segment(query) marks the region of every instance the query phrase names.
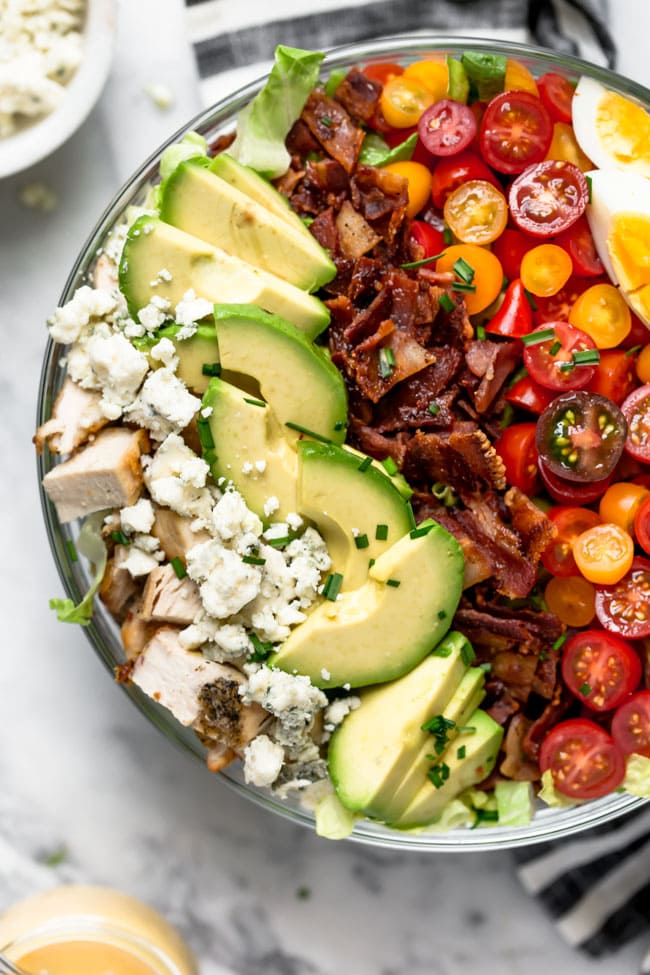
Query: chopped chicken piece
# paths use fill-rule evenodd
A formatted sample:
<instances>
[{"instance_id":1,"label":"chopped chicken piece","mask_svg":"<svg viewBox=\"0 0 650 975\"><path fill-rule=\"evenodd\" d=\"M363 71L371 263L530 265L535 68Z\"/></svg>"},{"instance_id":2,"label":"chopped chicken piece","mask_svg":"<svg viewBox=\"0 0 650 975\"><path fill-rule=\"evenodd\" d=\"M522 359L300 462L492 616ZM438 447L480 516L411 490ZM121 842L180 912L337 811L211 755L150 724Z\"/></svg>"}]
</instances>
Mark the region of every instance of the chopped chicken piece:
<instances>
[{"instance_id":1,"label":"chopped chicken piece","mask_svg":"<svg viewBox=\"0 0 650 975\"><path fill-rule=\"evenodd\" d=\"M141 615L142 605L142 599L138 599L129 608L121 628L121 636L125 652L128 660L133 662L138 657L160 627L156 624L145 621Z\"/></svg>"},{"instance_id":2,"label":"chopped chicken piece","mask_svg":"<svg viewBox=\"0 0 650 975\"><path fill-rule=\"evenodd\" d=\"M140 457L150 447L146 431L123 428L108 428L101 432L93 442L68 460L58 465L45 476L43 485L48 496L55 505L60 522L67 522L103 509L120 508L133 504L140 495L143 481Z\"/></svg>"},{"instance_id":3,"label":"chopped chicken piece","mask_svg":"<svg viewBox=\"0 0 650 975\"><path fill-rule=\"evenodd\" d=\"M159 539L161 548L168 560L179 558L185 563L189 549L210 539L208 532L202 530L197 532L193 531L191 526L194 519L182 516L168 508L155 506L155 521L150 533Z\"/></svg>"},{"instance_id":4,"label":"chopped chicken piece","mask_svg":"<svg viewBox=\"0 0 650 975\"><path fill-rule=\"evenodd\" d=\"M143 594L142 617L145 621L168 623L188 627L203 608L198 587L189 577L179 579L174 568L170 563L156 568L148 575Z\"/></svg>"},{"instance_id":5,"label":"chopped chicken piece","mask_svg":"<svg viewBox=\"0 0 650 975\"><path fill-rule=\"evenodd\" d=\"M39 428L33 440L40 454L45 444L53 453L69 454L87 441L90 436L108 423L100 408L101 395L98 391L85 390L67 377L55 402L50 419Z\"/></svg>"},{"instance_id":6,"label":"chopped chicken piece","mask_svg":"<svg viewBox=\"0 0 650 975\"><path fill-rule=\"evenodd\" d=\"M116 263L105 253L101 253L95 264L92 274L92 282L94 288L104 289L109 291L118 289L119 285L118 280L118 269Z\"/></svg>"},{"instance_id":7,"label":"chopped chicken piece","mask_svg":"<svg viewBox=\"0 0 650 975\"><path fill-rule=\"evenodd\" d=\"M112 558L108 561L99 591L99 596L109 611L119 620L123 620L126 616L128 604L138 592L140 588L129 571L123 566L129 554L127 546L117 545Z\"/></svg>"}]
</instances>

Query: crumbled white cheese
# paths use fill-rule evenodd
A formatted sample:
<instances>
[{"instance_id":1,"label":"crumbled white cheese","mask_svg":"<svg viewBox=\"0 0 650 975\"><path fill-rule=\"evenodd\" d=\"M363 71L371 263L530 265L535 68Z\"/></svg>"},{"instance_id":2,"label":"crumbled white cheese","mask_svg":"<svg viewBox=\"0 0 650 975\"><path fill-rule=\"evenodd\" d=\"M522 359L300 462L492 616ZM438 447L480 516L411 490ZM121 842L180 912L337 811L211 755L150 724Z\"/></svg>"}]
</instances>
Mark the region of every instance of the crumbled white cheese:
<instances>
[{"instance_id":1,"label":"crumbled white cheese","mask_svg":"<svg viewBox=\"0 0 650 975\"><path fill-rule=\"evenodd\" d=\"M321 670L321 678L326 682L330 681L331 677L331 674L324 666Z\"/></svg>"},{"instance_id":2,"label":"crumbled white cheese","mask_svg":"<svg viewBox=\"0 0 650 975\"><path fill-rule=\"evenodd\" d=\"M267 787L273 785L281 771L284 760L284 750L281 745L274 742L266 735L262 734L253 739L244 750L244 764L243 769L245 781L250 784L260 787Z\"/></svg>"},{"instance_id":3,"label":"crumbled white cheese","mask_svg":"<svg viewBox=\"0 0 650 975\"><path fill-rule=\"evenodd\" d=\"M271 517L275 512L279 509L280 505L279 499L275 496L270 496L266 501L264 505L264 513L267 518Z\"/></svg>"},{"instance_id":4,"label":"crumbled white cheese","mask_svg":"<svg viewBox=\"0 0 650 975\"><path fill-rule=\"evenodd\" d=\"M254 466L258 473L264 473L266 469L267 463L265 460L261 459L256 461Z\"/></svg>"},{"instance_id":5,"label":"crumbled white cheese","mask_svg":"<svg viewBox=\"0 0 650 975\"><path fill-rule=\"evenodd\" d=\"M236 614L255 598L260 591L261 577L261 567L244 563L238 553L223 547L219 540L214 539L195 546L187 554L187 572L190 578L199 584L200 595L206 611L209 615L218 619L226 619Z\"/></svg>"},{"instance_id":6,"label":"crumbled white cheese","mask_svg":"<svg viewBox=\"0 0 650 975\"><path fill-rule=\"evenodd\" d=\"M144 86L144 92L149 96L152 101L159 109L164 110L168 109L173 104L173 95L171 89L166 84L160 83L150 83Z\"/></svg>"},{"instance_id":7,"label":"crumbled white cheese","mask_svg":"<svg viewBox=\"0 0 650 975\"><path fill-rule=\"evenodd\" d=\"M58 197L55 191L42 181L36 181L25 184L21 187L18 194L18 198L20 203L27 208L47 213L54 211L58 205Z\"/></svg>"},{"instance_id":8,"label":"crumbled white cheese","mask_svg":"<svg viewBox=\"0 0 650 975\"><path fill-rule=\"evenodd\" d=\"M102 319L113 314L118 309L119 300L115 293L106 289L94 289L87 286L81 286L75 293L72 299L63 306L58 308L48 322L50 335L53 341L62 344L69 344L77 341L85 327L89 325L93 319Z\"/></svg>"},{"instance_id":9,"label":"crumbled white cheese","mask_svg":"<svg viewBox=\"0 0 650 975\"><path fill-rule=\"evenodd\" d=\"M212 415L213 411L213 407L209 406L207 406L201 410L201 416L207 419L208 418Z\"/></svg>"},{"instance_id":10,"label":"crumbled white cheese","mask_svg":"<svg viewBox=\"0 0 650 975\"><path fill-rule=\"evenodd\" d=\"M194 518L201 523L201 528L211 521L214 498L209 488L205 487L208 465L191 450L177 434L171 434L165 439L149 463L144 463L144 480L153 500L159 504L170 508L178 514Z\"/></svg>"},{"instance_id":11,"label":"crumbled white cheese","mask_svg":"<svg viewBox=\"0 0 650 975\"><path fill-rule=\"evenodd\" d=\"M207 658L221 662L248 656L251 649L251 645L247 631L241 623L225 623L209 617L203 613L189 626L180 632L179 641L184 648L189 650L201 648Z\"/></svg>"},{"instance_id":12,"label":"crumbled white cheese","mask_svg":"<svg viewBox=\"0 0 650 975\"><path fill-rule=\"evenodd\" d=\"M356 696L350 696L348 697L335 699L325 710L324 718L325 726L328 731L333 731L335 727L341 724L347 715L352 711L357 709L361 704L360 698Z\"/></svg>"},{"instance_id":13,"label":"crumbled white cheese","mask_svg":"<svg viewBox=\"0 0 650 975\"><path fill-rule=\"evenodd\" d=\"M161 368L149 373L135 401L127 410L128 419L149 430L154 439L162 441L171 433L181 431L189 424L200 408L202 402L189 392L182 381L168 368Z\"/></svg>"},{"instance_id":14,"label":"crumbled white cheese","mask_svg":"<svg viewBox=\"0 0 650 975\"><path fill-rule=\"evenodd\" d=\"M254 469L253 465L250 461L246 461L242 466L241 470L242 474L246 476L252 473Z\"/></svg>"},{"instance_id":15,"label":"crumbled white cheese","mask_svg":"<svg viewBox=\"0 0 650 975\"><path fill-rule=\"evenodd\" d=\"M235 491L226 491L216 504L212 516L212 526L214 534L223 541L229 541L240 535L249 534L259 537L262 532L262 523L256 514L250 511L241 495Z\"/></svg>"},{"instance_id":16,"label":"crumbled white cheese","mask_svg":"<svg viewBox=\"0 0 650 975\"><path fill-rule=\"evenodd\" d=\"M294 512L287 513L286 520L288 525L293 531L297 531L302 526L304 522L300 515Z\"/></svg>"},{"instance_id":17,"label":"crumbled white cheese","mask_svg":"<svg viewBox=\"0 0 650 975\"><path fill-rule=\"evenodd\" d=\"M164 337L157 342L152 348L150 354L153 359L162 363L173 372L175 372L179 361L176 352L176 348L173 342L168 338Z\"/></svg>"},{"instance_id":18,"label":"crumbled white cheese","mask_svg":"<svg viewBox=\"0 0 650 975\"><path fill-rule=\"evenodd\" d=\"M189 338L196 330L196 323L207 317L212 316L214 312L214 306L212 302L202 298L197 298L193 289L189 289L183 296L180 302L177 304L174 315L176 323L184 327L179 334L183 338ZM184 329L188 330L186 333Z\"/></svg>"},{"instance_id":19,"label":"crumbled white cheese","mask_svg":"<svg viewBox=\"0 0 650 975\"><path fill-rule=\"evenodd\" d=\"M114 420L120 417L124 408L133 402L149 368L147 357L139 351L120 333L114 333L107 336L96 333L87 338L86 349L88 367L94 378L94 383L90 384L88 374L82 384L88 388L102 389L101 411L108 419Z\"/></svg>"},{"instance_id":20,"label":"crumbled white cheese","mask_svg":"<svg viewBox=\"0 0 650 975\"><path fill-rule=\"evenodd\" d=\"M158 560L152 555L144 551L135 545L129 546L128 554L125 560L121 563L120 567L126 569L134 577L146 576L158 566Z\"/></svg>"},{"instance_id":21,"label":"crumbled white cheese","mask_svg":"<svg viewBox=\"0 0 650 975\"><path fill-rule=\"evenodd\" d=\"M170 301L154 294L148 304L139 310L137 316L139 321L145 328L149 332L153 332L163 325L167 319L171 306Z\"/></svg>"},{"instance_id":22,"label":"crumbled white cheese","mask_svg":"<svg viewBox=\"0 0 650 975\"><path fill-rule=\"evenodd\" d=\"M122 508L120 512L120 521L122 529L128 533L136 533L148 534L153 526L155 519L155 513L151 501L145 498L141 498L133 505Z\"/></svg>"},{"instance_id":23,"label":"crumbled white cheese","mask_svg":"<svg viewBox=\"0 0 650 975\"><path fill-rule=\"evenodd\" d=\"M239 692L245 703L255 702L280 719L293 712L299 712L306 723L311 720L317 711L327 706L328 702L326 695L320 690L312 685L308 677L303 675L294 675L264 666L254 670L250 667L244 667L249 674L248 683L241 686Z\"/></svg>"}]
</instances>

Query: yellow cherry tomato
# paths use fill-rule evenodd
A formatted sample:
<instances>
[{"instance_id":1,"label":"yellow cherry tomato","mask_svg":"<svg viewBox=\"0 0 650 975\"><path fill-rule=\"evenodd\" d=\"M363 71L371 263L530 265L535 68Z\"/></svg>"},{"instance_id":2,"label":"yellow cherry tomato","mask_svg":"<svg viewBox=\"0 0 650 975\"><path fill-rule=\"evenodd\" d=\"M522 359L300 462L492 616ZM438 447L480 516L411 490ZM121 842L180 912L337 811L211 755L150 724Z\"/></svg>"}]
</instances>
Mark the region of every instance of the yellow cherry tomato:
<instances>
[{"instance_id":1,"label":"yellow cherry tomato","mask_svg":"<svg viewBox=\"0 0 650 975\"><path fill-rule=\"evenodd\" d=\"M650 343L641 350L637 358L635 367L638 378L642 384L646 384L650 383Z\"/></svg>"},{"instance_id":2,"label":"yellow cherry tomato","mask_svg":"<svg viewBox=\"0 0 650 975\"><path fill-rule=\"evenodd\" d=\"M600 500L599 509L600 516L603 521L616 524L632 536L635 516L637 511L644 499L650 495L650 491L639 484L619 482L610 485Z\"/></svg>"},{"instance_id":3,"label":"yellow cherry tomato","mask_svg":"<svg viewBox=\"0 0 650 975\"><path fill-rule=\"evenodd\" d=\"M553 244L544 244L533 248L525 254L522 260L520 270L520 276L525 288L535 296L548 297L556 294L566 283L571 275L573 268L572 261L568 253L562 248Z\"/></svg>"},{"instance_id":4,"label":"yellow cherry tomato","mask_svg":"<svg viewBox=\"0 0 650 975\"><path fill-rule=\"evenodd\" d=\"M482 311L490 305L500 293L503 280L503 272L501 264L498 259L491 251L473 244L458 244L446 248L444 253L436 263L436 270L442 272L453 272L455 263L462 258L474 271L472 283L476 291L464 293L468 314L473 315Z\"/></svg>"},{"instance_id":5,"label":"yellow cherry tomato","mask_svg":"<svg viewBox=\"0 0 650 975\"><path fill-rule=\"evenodd\" d=\"M512 59L507 59L504 88L505 91L517 90L522 91L527 91L539 97L538 88L534 78L528 68L519 61Z\"/></svg>"},{"instance_id":6,"label":"yellow cherry tomato","mask_svg":"<svg viewBox=\"0 0 650 975\"><path fill-rule=\"evenodd\" d=\"M382 168L406 179L408 183L408 195L409 201L407 209L407 215L413 219L420 211L430 200L432 180L432 174L426 166L420 163L409 161L403 161L387 165Z\"/></svg>"},{"instance_id":7,"label":"yellow cherry tomato","mask_svg":"<svg viewBox=\"0 0 650 975\"><path fill-rule=\"evenodd\" d=\"M457 239L465 243L486 244L493 242L505 229L508 217L508 206L505 196L487 181L481 180L471 180L462 184L449 194L444 206L444 219Z\"/></svg>"},{"instance_id":8,"label":"yellow cherry tomato","mask_svg":"<svg viewBox=\"0 0 650 975\"><path fill-rule=\"evenodd\" d=\"M545 590L545 600L549 610L553 613L565 624L574 627L585 627L591 623L595 615L595 587L586 579L579 576L566 577L554 577L548 583Z\"/></svg>"},{"instance_id":9,"label":"yellow cherry tomato","mask_svg":"<svg viewBox=\"0 0 650 975\"><path fill-rule=\"evenodd\" d=\"M407 128L417 125L421 115L436 100L431 91L415 79L401 75L391 79L384 85L380 100L380 106L387 123L391 126L397 128Z\"/></svg>"},{"instance_id":10,"label":"yellow cherry tomato","mask_svg":"<svg viewBox=\"0 0 650 975\"><path fill-rule=\"evenodd\" d=\"M618 525L613 523L605 523L583 532L575 541L573 547L573 555L579 570L586 579L594 584L609 585L614 584L621 580L630 569L634 556L634 544L630 535Z\"/></svg>"},{"instance_id":11,"label":"yellow cherry tomato","mask_svg":"<svg viewBox=\"0 0 650 975\"><path fill-rule=\"evenodd\" d=\"M618 346L628 335L632 326L630 309L617 288L610 284L599 284L588 288L574 303L569 314L569 323L590 335L598 349L609 349Z\"/></svg>"},{"instance_id":12,"label":"yellow cherry tomato","mask_svg":"<svg viewBox=\"0 0 650 975\"><path fill-rule=\"evenodd\" d=\"M579 147L574 134L572 126L566 123L558 122L554 124L552 141L547 154L546 159L571 162L584 172L592 171L596 167Z\"/></svg>"},{"instance_id":13,"label":"yellow cherry tomato","mask_svg":"<svg viewBox=\"0 0 650 975\"><path fill-rule=\"evenodd\" d=\"M409 65L404 71L404 77L417 82L430 91L436 102L447 97L449 81L446 60L439 60L427 59Z\"/></svg>"}]
</instances>

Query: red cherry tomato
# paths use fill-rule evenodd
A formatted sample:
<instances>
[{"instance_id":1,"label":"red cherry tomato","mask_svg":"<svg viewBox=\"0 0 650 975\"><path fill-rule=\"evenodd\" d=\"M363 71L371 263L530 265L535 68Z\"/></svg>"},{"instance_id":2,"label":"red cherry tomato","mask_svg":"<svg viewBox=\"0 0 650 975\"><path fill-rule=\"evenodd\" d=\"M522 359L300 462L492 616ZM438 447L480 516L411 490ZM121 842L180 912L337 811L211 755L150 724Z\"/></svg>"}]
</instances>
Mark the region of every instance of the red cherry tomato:
<instances>
[{"instance_id":1,"label":"red cherry tomato","mask_svg":"<svg viewBox=\"0 0 650 975\"><path fill-rule=\"evenodd\" d=\"M432 200L436 207L442 209L449 194L461 185L472 180L481 180L489 182L497 189L503 189L492 172L478 156L472 152L467 150L448 157L441 158L435 167L432 179Z\"/></svg>"},{"instance_id":2,"label":"red cherry tomato","mask_svg":"<svg viewBox=\"0 0 650 975\"><path fill-rule=\"evenodd\" d=\"M645 552L650 556L650 497L648 497L640 505L635 515L634 522L634 534L638 543Z\"/></svg>"},{"instance_id":3,"label":"red cherry tomato","mask_svg":"<svg viewBox=\"0 0 650 975\"><path fill-rule=\"evenodd\" d=\"M499 172L510 174L522 173L527 167L544 159L551 143L553 131L552 121L546 109L537 97L525 91L509 91L498 95L489 102L482 120L479 138L482 154L486 162Z\"/></svg>"},{"instance_id":4,"label":"red cherry tomato","mask_svg":"<svg viewBox=\"0 0 650 975\"><path fill-rule=\"evenodd\" d=\"M642 676L642 667L639 655L629 643L601 630L586 630L577 634L566 643L562 653L562 677L570 691L591 709L598 712L612 710L617 707L637 688Z\"/></svg>"},{"instance_id":5,"label":"red cherry tomato","mask_svg":"<svg viewBox=\"0 0 650 975\"><path fill-rule=\"evenodd\" d=\"M377 81L384 86L392 78L402 75L405 69L398 64L387 62L379 63L366 65L362 70L364 75L372 80Z\"/></svg>"},{"instance_id":6,"label":"red cherry tomato","mask_svg":"<svg viewBox=\"0 0 650 975\"><path fill-rule=\"evenodd\" d=\"M542 297L535 297L536 310L534 308L533 317L536 325L541 325L548 322L568 321L570 311L578 297L594 284L609 282L606 277L597 280L581 278L576 276L571 276L565 285L554 295L546 298Z\"/></svg>"},{"instance_id":7,"label":"red cherry tomato","mask_svg":"<svg viewBox=\"0 0 650 975\"><path fill-rule=\"evenodd\" d=\"M575 89L565 77L555 73L550 72L541 76L537 81L540 97L552 119L557 122L572 123L572 101Z\"/></svg>"},{"instance_id":8,"label":"red cherry tomato","mask_svg":"<svg viewBox=\"0 0 650 975\"><path fill-rule=\"evenodd\" d=\"M443 232L435 228L425 221L419 220L413 220L410 227L412 240L422 249L423 253L422 260L433 257L444 251L445 243Z\"/></svg>"},{"instance_id":9,"label":"red cherry tomato","mask_svg":"<svg viewBox=\"0 0 650 975\"><path fill-rule=\"evenodd\" d=\"M634 458L645 463L650 463L650 383L640 387L630 394L620 406L628 425L628 431L625 446L626 451Z\"/></svg>"},{"instance_id":10,"label":"red cherry tomato","mask_svg":"<svg viewBox=\"0 0 650 975\"><path fill-rule=\"evenodd\" d=\"M645 346L650 340L650 329L632 311L631 315L632 325L630 332L620 344L620 348L629 349L635 348L638 346ZM608 279L604 278L602 283L607 283ZM590 284L602 282L590 282Z\"/></svg>"},{"instance_id":11,"label":"red cherry tomato","mask_svg":"<svg viewBox=\"0 0 650 975\"><path fill-rule=\"evenodd\" d=\"M550 333L544 341L526 345L523 355L524 364L532 378L542 386L562 392L584 388L592 379L597 367L593 365L573 365L575 353L597 348L590 336L578 329L564 322L554 322L534 330L530 335Z\"/></svg>"},{"instance_id":12,"label":"red cherry tomato","mask_svg":"<svg viewBox=\"0 0 650 975\"><path fill-rule=\"evenodd\" d=\"M600 523L600 518L597 513L589 509L565 505L552 508L546 513L557 529L557 534L542 554L541 559L543 565L553 576L562 578L577 575L579 571L572 553L572 545L579 535Z\"/></svg>"},{"instance_id":13,"label":"red cherry tomato","mask_svg":"<svg viewBox=\"0 0 650 975\"><path fill-rule=\"evenodd\" d=\"M540 753L540 767L543 773L550 770L555 788L564 795L573 799L586 800L602 797L614 791L624 779L626 766L624 756L607 732L594 722L584 719L571 719L555 726L543 741Z\"/></svg>"},{"instance_id":14,"label":"red cherry tomato","mask_svg":"<svg viewBox=\"0 0 650 975\"><path fill-rule=\"evenodd\" d=\"M433 155L442 157L451 156L467 148L474 138L477 130L475 117L466 105L451 99L442 99L425 109L418 123L419 136L427 151Z\"/></svg>"},{"instance_id":15,"label":"red cherry tomato","mask_svg":"<svg viewBox=\"0 0 650 975\"><path fill-rule=\"evenodd\" d=\"M605 270L596 250L595 244L586 217L581 217L570 228L559 235L554 242L567 251L572 260L574 273L581 276L590 277L603 275Z\"/></svg>"},{"instance_id":16,"label":"red cherry tomato","mask_svg":"<svg viewBox=\"0 0 650 975\"><path fill-rule=\"evenodd\" d=\"M636 385L634 358L626 355L625 351L613 349L600 351L600 362L593 378L586 387L587 391L597 393L607 398L619 406L634 389Z\"/></svg>"},{"instance_id":17,"label":"red cherry tomato","mask_svg":"<svg viewBox=\"0 0 650 975\"><path fill-rule=\"evenodd\" d=\"M521 279L515 279L508 286L502 303L497 312L486 326L486 332L506 337L517 338L527 334L532 330L533 323L532 318L532 309Z\"/></svg>"},{"instance_id":18,"label":"red cherry tomato","mask_svg":"<svg viewBox=\"0 0 650 975\"><path fill-rule=\"evenodd\" d=\"M617 745L623 753L628 754L637 753L650 759L650 690L642 690L625 701L617 710L612 721L612 736Z\"/></svg>"},{"instance_id":19,"label":"red cherry tomato","mask_svg":"<svg viewBox=\"0 0 650 975\"><path fill-rule=\"evenodd\" d=\"M520 269L522 260L527 252L537 246L537 242L519 231L507 227L502 234L495 240L492 246L493 252L501 262L504 273L510 281L520 277Z\"/></svg>"},{"instance_id":20,"label":"red cherry tomato","mask_svg":"<svg viewBox=\"0 0 650 975\"><path fill-rule=\"evenodd\" d=\"M618 583L598 588L596 596L596 613L600 623L608 631L632 640L640 639L650 635L650 560L640 557L635 558L629 571Z\"/></svg>"},{"instance_id":21,"label":"red cherry tomato","mask_svg":"<svg viewBox=\"0 0 650 975\"><path fill-rule=\"evenodd\" d=\"M506 478L509 484L517 487L525 493L530 495L534 494L537 486L537 451L535 445L535 438L536 424L531 422L516 424L505 429L494 445L506 468Z\"/></svg>"},{"instance_id":22,"label":"red cherry tomato","mask_svg":"<svg viewBox=\"0 0 650 975\"><path fill-rule=\"evenodd\" d=\"M555 391L548 390L536 383L528 376L524 376L515 383L506 393L506 399L511 405L535 414L540 415L547 406L552 402L556 395Z\"/></svg>"},{"instance_id":23,"label":"red cherry tomato","mask_svg":"<svg viewBox=\"0 0 650 975\"><path fill-rule=\"evenodd\" d=\"M417 126L413 126L409 128L390 128L386 131L382 133L382 137L391 149L401 144L417 132Z\"/></svg>"},{"instance_id":24,"label":"red cherry tomato","mask_svg":"<svg viewBox=\"0 0 650 975\"><path fill-rule=\"evenodd\" d=\"M584 483L601 481L612 475L623 451L626 433L626 424L621 412L609 399L581 390L567 392L557 396L541 415L537 424L536 442L539 454L547 470L566 480Z\"/></svg>"},{"instance_id":25,"label":"red cherry tomato","mask_svg":"<svg viewBox=\"0 0 650 975\"><path fill-rule=\"evenodd\" d=\"M547 160L530 166L515 179L509 190L510 215L519 229L535 237L549 237L567 230L584 214L589 196L588 184L582 171L572 163L564 161Z\"/></svg>"},{"instance_id":26,"label":"red cherry tomato","mask_svg":"<svg viewBox=\"0 0 650 975\"><path fill-rule=\"evenodd\" d=\"M612 478L608 477L600 481L580 483L568 481L558 476L548 469L540 457L538 465L541 478L547 491L558 504L565 505L583 505L590 504L600 498L610 485Z\"/></svg>"}]
</instances>

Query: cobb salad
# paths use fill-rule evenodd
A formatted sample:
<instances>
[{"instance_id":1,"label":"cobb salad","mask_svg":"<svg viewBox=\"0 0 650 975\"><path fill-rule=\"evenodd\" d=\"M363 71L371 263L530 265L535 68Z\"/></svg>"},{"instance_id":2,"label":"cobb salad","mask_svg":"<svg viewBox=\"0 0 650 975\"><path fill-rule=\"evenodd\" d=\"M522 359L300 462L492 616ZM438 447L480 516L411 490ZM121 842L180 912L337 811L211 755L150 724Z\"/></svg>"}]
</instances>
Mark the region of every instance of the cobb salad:
<instances>
[{"instance_id":1,"label":"cobb salad","mask_svg":"<svg viewBox=\"0 0 650 975\"><path fill-rule=\"evenodd\" d=\"M126 661L116 671L197 733L215 772L241 759L246 782L312 805L321 834L342 837L364 816L402 830L525 824L537 795L552 806L585 802L621 789L650 796L650 276L650 118L643 108L585 76L575 86L554 72L535 79L523 63L488 53L360 66L318 82L322 54L279 47L268 83L240 115L236 132L211 146L193 132L166 150L146 204L113 230L86 284L49 321L50 337L66 346L66 379L36 445L60 456L42 482L61 522L82 521L70 558L87 557L97 578L81 604L52 600L60 620L87 624L96 592L120 625Z\"/></svg>"}]
</instances>

